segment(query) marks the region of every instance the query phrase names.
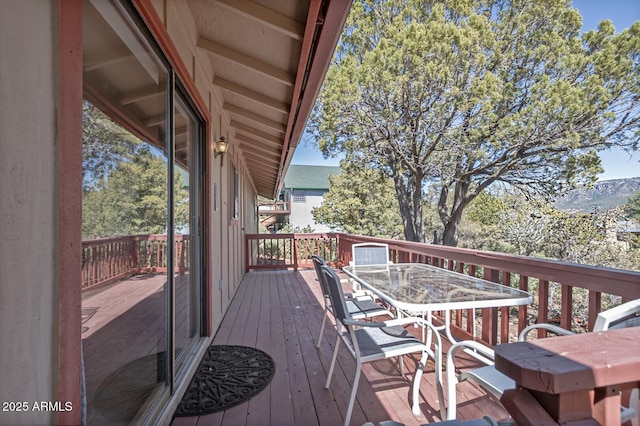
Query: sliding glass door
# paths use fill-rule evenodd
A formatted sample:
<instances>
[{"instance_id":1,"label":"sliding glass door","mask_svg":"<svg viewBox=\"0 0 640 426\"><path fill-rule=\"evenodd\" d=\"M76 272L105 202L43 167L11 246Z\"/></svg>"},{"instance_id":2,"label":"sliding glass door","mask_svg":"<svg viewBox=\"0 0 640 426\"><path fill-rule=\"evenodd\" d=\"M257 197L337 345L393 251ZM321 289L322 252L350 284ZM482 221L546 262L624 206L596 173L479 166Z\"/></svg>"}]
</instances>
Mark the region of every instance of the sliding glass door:
<instances>
[{"instance_id":1,"label":"sliding glass door","mask_svg":"<svg viewBox=\"0 0 640 426\"><path fill-rule=\"evenodd\" d=\"M188 356L196 344L202 341L203 303L203 241L202 237L205 123L189 99L172 69L133 10L116 2L87 0L83 4L84 109L83 114L83 248L82 337L88 424L130 423L150 419L170 396L189 365L195 361Z\"/></svg>"},{"instance_id":2,"label":"sliding glass door","mask_svg":"<svg viewBox=\"0 0 640 426\"><path fill-rule=\"evenodd\" d=\"M204 129L200 121L196 119L193 109L189 107L185 97L181 96L182 91L176 91L176 100L174 108L175 140L174 172L175 177L173 209L176 256L176 266L173 283L175 291L174 305L175 317L174 327L175 333L174 355L176 360L176 370L179 371L187 358L189 346L200 338L202 321L200 310L203 290L201 285L202 279L201 233L203 212L202 207L202 169Z\"/></svg>"}]
</instances>

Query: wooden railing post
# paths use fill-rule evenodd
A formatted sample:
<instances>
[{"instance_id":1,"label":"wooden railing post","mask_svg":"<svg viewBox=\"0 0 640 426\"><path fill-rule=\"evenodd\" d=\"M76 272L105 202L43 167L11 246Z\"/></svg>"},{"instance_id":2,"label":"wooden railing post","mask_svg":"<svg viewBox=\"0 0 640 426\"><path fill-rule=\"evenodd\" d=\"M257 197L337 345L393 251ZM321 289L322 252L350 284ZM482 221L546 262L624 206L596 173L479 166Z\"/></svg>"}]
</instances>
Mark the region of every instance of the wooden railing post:
<instances>
[{"instance_id":1,"label":"wooden railing post","mask_svg":"<svg viewBox=\"0 0 640 426\"><path fill-rule=\"evenodd\" d=\"M518 335L523 331L523 329L529 325L527 322L528 318L527 305L520 305L518 312ZM519 282L519 289L523 291L528 291L528 283L529 281L527 276L521 274Z\"/></svg>"},{"instance_id":2,"label":"wooden railing post","mask_svg":"<svg viewBox=\"0 0 640 426\"><path fill-rule=\"evenodd\" d=\"M549 310L548 299L549 301L549 281L545 280L540 280L538 287L538 316L537 323L544 323L548 322ZM541 328L538 331L538 337L542 338L547 336L546 330Z\"/></svg>"},{"instance_id":3,"label":"wooden railing post","mask_svg":"<svg viewBox=\"0 0 640 426\"><path fill-rule=\"evenodd\" d=\"M250 235L246 234L248 235L245 235L245 251L244 255L245 259L244 265L245 263L245 272L249 272L250 268L249 255L251 248L251 244L252 238L251 240Z\"/></svg>"},{"instance_id":4,"label":"wooden railing post","mask_svg":"<svg viewBox=\"0 0 640 426\"><path fill-rule=\"evenodd\" d=\"M588 330L593 332L593 327L595 323L597 315L601 312L601 292L590 291L588 298L589 309L588 320Z\"/></svg>"},{"instance_id":5,"label":"wooden railing post","mask_svg":"<svg viewBox=\"0 0 640 426\"><path fill-rule=\"evenodd\" d=\"M573 287L569 285L565 285L561 287L561 302L560 327L567 329L571 329L573 315L572 305L573 307Z\"/></svg>"},{"instance_id":6,"label":"wooden railing post","mask_svg":"<svg viewBox=\"0 0 640 426\"><path fill-rule=\"evenodd\" d=\"M293 264L294 270L298 270L298 255L297 246L298 246L297 242L295 238L295 234L292 234L290 239L291 243L293 246Z\"/></svg>"},{"instance_id":7,"label":"wooden railing post","mask_svg":"<svg viewBox=\"0 0 640 426\"><path fill-rule=\"evenodd\" d=\"M492 345L497 344L498 316L498 310L495 308L484 308L482 311L482 339ZM499 271L485 267L483 273L485 280L499 283Z\"/></svg>"}]
</instances>

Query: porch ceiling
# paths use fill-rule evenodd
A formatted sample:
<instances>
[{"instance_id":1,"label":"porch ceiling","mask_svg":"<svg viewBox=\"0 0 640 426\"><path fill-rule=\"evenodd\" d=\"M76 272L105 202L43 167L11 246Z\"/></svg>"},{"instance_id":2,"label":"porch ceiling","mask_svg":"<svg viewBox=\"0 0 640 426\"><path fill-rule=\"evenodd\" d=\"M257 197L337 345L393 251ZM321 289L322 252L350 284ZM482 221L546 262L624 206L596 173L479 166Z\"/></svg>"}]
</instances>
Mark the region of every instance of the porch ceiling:
<instances>
[{"instance_id":1,"label":"porch ceiling","mask_svg":"<svg viewBox=\"0 0 640 426\"><path fill-rule=\"evenodd\" d=\"M178 38L173 41L181 52L198 50L198 58L208 58L213 73L211 83L216 91L228 126L221 136L219 120L212 119L211 138L227 137L240 152L246 164L257 194L275 199L320 88L351 4L350 0L183 0L171 22L175 29L169 32ZM146 55L144 46L128 29L128 19L111 7L109 2L89 0L83 8L84 26L91 30L83 32L85 96L139 137L162 148L165 137L166 91L162 67ZM176 139L176 162L187 164L188 149L187 118L179 115L175 117ZM196 71L195 64L184 64L183 69Z\"/></svg>"},{"instance_id":2,"label":"porch ceiling","mask_svg":"<svg viewBox=\"0 0 640 426\"><path fill-rule=\"evenodd\" d=\"M311 109L316 98L351 4L349 0L190 0L189 4L198 34L196 46L208 54L214 75L213 83L223 102L223 109L230 124L229 137L238 144L258 194L271 198L275 197L295 149L301 137Z\"/></svg>"}]
</instances>

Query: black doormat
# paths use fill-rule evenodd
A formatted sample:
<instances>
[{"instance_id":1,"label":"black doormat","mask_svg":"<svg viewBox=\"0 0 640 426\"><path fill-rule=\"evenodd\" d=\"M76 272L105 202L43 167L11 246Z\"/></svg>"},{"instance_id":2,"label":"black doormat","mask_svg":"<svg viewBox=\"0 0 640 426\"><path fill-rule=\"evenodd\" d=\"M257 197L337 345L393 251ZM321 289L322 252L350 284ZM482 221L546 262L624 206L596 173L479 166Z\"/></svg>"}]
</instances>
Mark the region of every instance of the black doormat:
<instances>
[{"instance_id":1,"label":"black doormat","mask_svg":"<svg viewBox=\"0 0 640 426\"><path fill-rule=\"evenodd\" d=\"M203 415L225 410L246 401L261 392L271 381L275 372L275 361L266 353L253 347L225 345L215 345L209 347L175 413L175 417Z\"/></svg>"}]
</instances>

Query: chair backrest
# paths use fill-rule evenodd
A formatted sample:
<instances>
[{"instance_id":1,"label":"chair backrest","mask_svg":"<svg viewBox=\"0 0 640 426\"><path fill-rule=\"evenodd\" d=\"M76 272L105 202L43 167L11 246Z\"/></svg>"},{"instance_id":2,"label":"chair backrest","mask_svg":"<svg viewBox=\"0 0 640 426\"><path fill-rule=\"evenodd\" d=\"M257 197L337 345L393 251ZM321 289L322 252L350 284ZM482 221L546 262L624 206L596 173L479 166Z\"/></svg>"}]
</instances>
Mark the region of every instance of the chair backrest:
<instances>
[{"instance_id":1,"label":"chair backrest","mask_svg":"<svg viewBox=\"0 0 640 426\"><path fill-rule=\"evenodd\" d=\"M352 245L352 265L358 266L363 265L385 265L389 264L389 249L387 244L381 243L360 243Z\"/></svg>"},{"instance_id":2,"label":"chair backrest","mask_svg":"<svg viewBox=\"0 0 640 426\"><path fill-rule=\"evenodd\" d=\"M317 276L319 283L320 281L322 291L325 298L329 296L329 290L324 273L322 271L321 267L327 265L325 260L321 256L317 255L312 255L312 259Z\"/></svg>"},{"instance_id":3,"label":"chair backrest","mask_svg":"<svg viewBox=\"0 0 640 426\"><path fill-rule=\"evenodd\" d=\"M351 329L348 325L344 324L344 319L351 319L351 316L349 312L341 285L340 279L334 270L327 265L323 265L321 269L325 279L329 292L331 303L336 321L340 321L347 329Z\"/></svg>"},{"instance_id":4,"label":"chair backrest","mask_svg":"<svg viewBox=\"0 0 640 426\"><path fill-rule=\"evenodd\" d=\"M593 331L604 331L610 329L627 328L629 327L640 326L640 299L635 299L600 313L597 317L594 326Z\"/></svg>"}]
</instances>

